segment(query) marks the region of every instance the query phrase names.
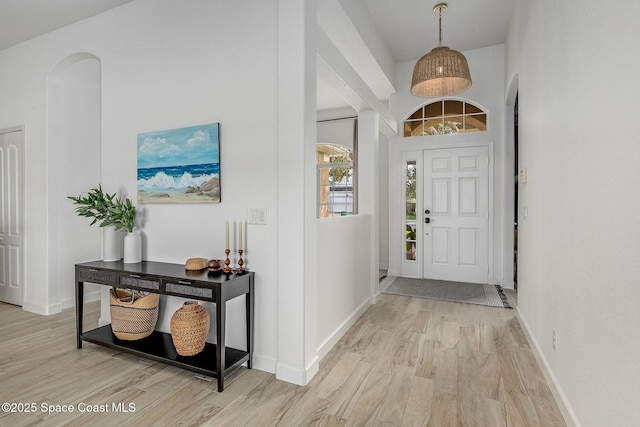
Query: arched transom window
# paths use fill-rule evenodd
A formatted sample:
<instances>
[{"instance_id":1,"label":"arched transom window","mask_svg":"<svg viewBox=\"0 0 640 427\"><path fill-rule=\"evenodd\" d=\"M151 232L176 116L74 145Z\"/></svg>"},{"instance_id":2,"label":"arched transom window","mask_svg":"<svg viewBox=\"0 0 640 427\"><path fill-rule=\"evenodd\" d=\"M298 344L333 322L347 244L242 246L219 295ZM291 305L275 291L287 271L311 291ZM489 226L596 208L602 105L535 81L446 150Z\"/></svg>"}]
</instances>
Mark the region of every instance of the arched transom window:
<instances>
[{"instance_id":1,"label":"arched transom window","mask_svg":"<svg viewBox=\"0 0 640 427\"><path fill-rule=\"evenodd\" d=\"M486 131L487 121L487 112L480 108L467 102L456 100L441 100L429 104L423 105L411 114L404 123L404 137L419 136L463 133L482 131Z\"/></svg>"}]
</instances>

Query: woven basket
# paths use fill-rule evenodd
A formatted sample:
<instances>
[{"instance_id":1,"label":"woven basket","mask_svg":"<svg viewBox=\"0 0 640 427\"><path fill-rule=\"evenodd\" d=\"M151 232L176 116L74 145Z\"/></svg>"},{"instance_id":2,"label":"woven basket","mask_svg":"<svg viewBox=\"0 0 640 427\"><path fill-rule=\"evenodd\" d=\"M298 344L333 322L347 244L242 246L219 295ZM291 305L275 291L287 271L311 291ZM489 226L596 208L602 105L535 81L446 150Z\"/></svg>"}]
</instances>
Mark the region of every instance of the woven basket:
<instances>
[{"instance_id":1,"label":"woven basket","mask_svg":"<svg viewBox=\"0 0 640 427\"><path fill-rule=\"evenodd\" d=\"M206 268L207 266L207 260L203 258L189 258L185 263L185 269L188 270L202 270Z\"/></svg>"},{"instance_id":2,"label":"woven basket","mask_svg":"<svg viewBox=\"0 0 640 427\"><path fill-rule=\"evenodd\" d=\"M208 311L196 301L186 301L181 308L176 311L173 315L170 322L170 327L172 339L177 352L181 356L193 356L199 353L204 349L210 325L210 317Z\"/></svg>"},{"instance_id":3,"label":"woven basket","mask_svg":"<svg viewBox=\"0 0 640 427\"><path fill-rule=\"evenodd\" d=\"M159 294L151 293L145 295L136 291L132 292L120 289L116 289L116 296L113 289L110 293L110 302L111 324L112 330L117 339L131 341L138 340L149 336L154 331L158 317Z\"/></svg>"}]
</instances>

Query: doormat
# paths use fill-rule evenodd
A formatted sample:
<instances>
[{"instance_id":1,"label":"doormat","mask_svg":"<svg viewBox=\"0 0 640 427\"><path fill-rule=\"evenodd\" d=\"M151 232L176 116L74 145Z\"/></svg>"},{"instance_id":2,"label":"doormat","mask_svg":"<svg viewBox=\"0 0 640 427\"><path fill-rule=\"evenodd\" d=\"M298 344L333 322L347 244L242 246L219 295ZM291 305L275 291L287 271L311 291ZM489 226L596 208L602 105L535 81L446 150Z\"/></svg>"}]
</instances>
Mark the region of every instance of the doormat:
<instances>
[{"instance_id":1,"label":"doormat","mask_svg":"<svg viewBox=\"0 0 640 427\"><path fill-rule=\"evenodd\" d=\"M503 289L499 285L479 284L446 281L426 279L419 279L396 277L383 291L383 293L423 298L481 305L494 307L513 308L508 301Z\"/></svg>"}]
</instances>

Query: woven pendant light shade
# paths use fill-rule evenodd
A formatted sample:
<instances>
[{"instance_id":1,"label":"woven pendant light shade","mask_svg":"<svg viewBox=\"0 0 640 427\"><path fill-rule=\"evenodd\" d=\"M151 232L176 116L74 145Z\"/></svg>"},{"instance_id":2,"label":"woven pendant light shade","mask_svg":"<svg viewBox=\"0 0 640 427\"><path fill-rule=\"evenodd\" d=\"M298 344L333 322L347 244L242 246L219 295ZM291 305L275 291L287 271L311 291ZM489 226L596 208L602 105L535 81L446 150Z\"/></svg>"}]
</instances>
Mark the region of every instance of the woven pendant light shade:
<instances>
[{"instance_id":1,"label":"woven pendant light shade","mask_svg":"<svg viewBox=\"0 0 640 427\"><path fill-rule=\"evenodd\" d=\"M469 68L466 58L459 52L448 48L448 47L441 46L435 48L430 52L418 60L414 68L411 89L411 93L417 96L426 97L437 97L455 94L459 93L469 88L472 84Z\"/></svg>"},{"instance_id":2,"label":"woven pendant light shade","mask_svg":"<svg viewBox=\"0 0 640 427\"><path fill-rule=\"evenodd\" d=\"M438 97L456 94L468 89L472 84L469 68L467 61L463 54L457 51L442 45L442 12L447 10L447 4L441 3L434 7L433 12L439 14L439 39L440 45L429 52L418 60L414 68L411 89L411 93L417 96L426 97Z\"/></svg>"}]
</instances>

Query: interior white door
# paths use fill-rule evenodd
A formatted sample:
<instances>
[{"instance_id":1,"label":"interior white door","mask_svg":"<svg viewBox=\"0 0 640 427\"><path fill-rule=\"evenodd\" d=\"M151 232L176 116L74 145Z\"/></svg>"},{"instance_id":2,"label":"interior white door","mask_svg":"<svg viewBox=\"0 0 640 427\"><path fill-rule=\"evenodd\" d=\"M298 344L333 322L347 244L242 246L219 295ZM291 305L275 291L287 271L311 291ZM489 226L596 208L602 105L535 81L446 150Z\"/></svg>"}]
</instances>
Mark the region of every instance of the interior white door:
<instances>
[{"instance_id":1,"label":"interior white door","mask_svg":"<svg viewBox=\"0 0 640 427\"><path fill-rule=\"evenodd\" d=\"M22 305L23 301L23 184L23 131L0 133L0 260L0 301L18 305Z\"/></svg>"},{"instance_id":2,"label":"interior white door","mask_svg":"<svg viewBox=\"0 0 640 427\"><path fill-rule=\"evenodd\" d=\"M424 197L423 236L424 247L423 278L476 283L488 283L489 273L488 263L489 237L489 166L488 147L474 147L424 150Z\"/></svg>"}]
</instances>

